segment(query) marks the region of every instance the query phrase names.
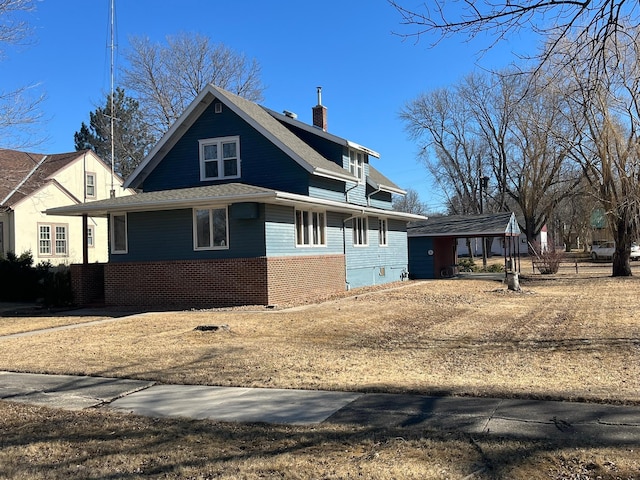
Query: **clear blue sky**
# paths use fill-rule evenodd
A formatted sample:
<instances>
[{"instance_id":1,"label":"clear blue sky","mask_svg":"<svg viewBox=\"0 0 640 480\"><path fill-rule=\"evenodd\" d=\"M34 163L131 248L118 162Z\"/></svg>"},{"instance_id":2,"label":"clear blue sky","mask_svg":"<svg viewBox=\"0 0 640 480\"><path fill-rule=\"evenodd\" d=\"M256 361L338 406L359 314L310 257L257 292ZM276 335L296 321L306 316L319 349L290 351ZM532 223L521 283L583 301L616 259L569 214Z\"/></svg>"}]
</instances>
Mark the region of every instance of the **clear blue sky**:
<instances>
[{"instance_id":1,"label":"clear blue sky","mask_svg":"<svg viewBox=\"0 0 640 480\"><path fill-rule=\"evenodd\" d=\"M384 0L324 0L320 2L293 0L116 0L116 67L121 67L129 36L147 36L156 42L178 32L197 32L257 60L262 68L262 79L266 87L263 105L277 111L288 110L297 113L300 120L311 124L311 107L316 104L316 86L323 86L323 103L328 109L328 131L380 152L381 159L372 159L373 165L401 187L415 189L431 210L439 208L441 200L426 169L416 158L417 146L409 139L397 114L404 104L422 92L452 84L477 68L502 68L514 59L511 52L522 47L503 44L481 57L477 54L484 45L453 38L431 49L431 38L405 39L395 34L411 31L401 25L401 16ZM88 123L89 112L102 104L110 86L109 0L39 0L36 11L27 18L34 29L31 44L8 51L8 57L0 65L0 91L36 82L47 97L43 112L48 120L41 128L48 140L33 150L44 153L59 153L74 150L73 135L84 121ZM422 1L406 0L406 6L420 8Z\"/></svg>"}]
</instances>

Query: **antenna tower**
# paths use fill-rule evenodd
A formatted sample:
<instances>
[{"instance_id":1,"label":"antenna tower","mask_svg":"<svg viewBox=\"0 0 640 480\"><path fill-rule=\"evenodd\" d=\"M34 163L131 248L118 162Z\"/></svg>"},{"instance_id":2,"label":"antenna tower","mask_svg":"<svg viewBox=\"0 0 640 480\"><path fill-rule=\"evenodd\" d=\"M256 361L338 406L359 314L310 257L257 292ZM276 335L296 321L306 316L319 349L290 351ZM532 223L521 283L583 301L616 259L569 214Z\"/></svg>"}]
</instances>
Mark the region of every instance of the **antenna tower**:
<instances>
[{"instance_id":1,"label":"antenna tower","mask_svg":"<svg viewBox=\"0 0 640 480\"><path fill-rule=\"evenodd\" d=\"M114 64L115 48L114 35L115 13L115 0L110 0L110 51L111 55L110 62L110 129L111 151L111 187L110 194L111 198L115 197L114 179L115 173L115 156L114 133L114 123L115 119L114 102Z\"/></svg>"}]
</instances>

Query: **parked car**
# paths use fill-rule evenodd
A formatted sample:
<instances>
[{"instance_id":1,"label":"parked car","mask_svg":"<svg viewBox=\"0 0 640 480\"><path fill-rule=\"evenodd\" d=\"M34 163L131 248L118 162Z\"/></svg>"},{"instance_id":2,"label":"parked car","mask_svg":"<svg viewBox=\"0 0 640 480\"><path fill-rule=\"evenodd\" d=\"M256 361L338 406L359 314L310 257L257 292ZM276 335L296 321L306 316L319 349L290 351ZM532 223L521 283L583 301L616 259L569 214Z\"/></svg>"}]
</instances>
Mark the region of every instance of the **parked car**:
<instances>
[{"instance_id":1,"label":"parked car","mask_svg":"<svg viewBox=\"0 0 640 480\"><path fill-rule=\"evenodd\" d=\"M605 259L612 259L615 248L615 242L607 242L597 245L592 245L591 255L591 259L595 261ZM630 259L632 260L640 260L640 246L636 242L632 242L631 248Z\"/></svg>"}]
</instances>

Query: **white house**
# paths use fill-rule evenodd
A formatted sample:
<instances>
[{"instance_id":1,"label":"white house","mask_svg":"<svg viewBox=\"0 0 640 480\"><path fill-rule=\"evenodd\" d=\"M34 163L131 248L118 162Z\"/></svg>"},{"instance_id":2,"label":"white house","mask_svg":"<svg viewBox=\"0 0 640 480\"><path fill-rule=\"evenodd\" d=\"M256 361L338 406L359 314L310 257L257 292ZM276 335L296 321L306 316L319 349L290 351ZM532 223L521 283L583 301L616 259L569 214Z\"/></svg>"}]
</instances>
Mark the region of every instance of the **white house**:
<instances>
[{"instance_id":1,"label":"white house","mask_svg":"<svg viewBox=\"0 0 640 480\"><path fill-rule=\"evenodd\" d=\"M122 188L123 181L117 175L112 179L111 168L90 150L48 155L0 149L0 256L6 257L8 251L19 255L30 250L36 264L46 260L55 265L83 262L83 219L78 217L48 217L43 211L53 207L110 198L112 183L116 196L130 195L134 191ZM89 262L105 262L108 257L108 227L106 218L88 217L86 246Z\"/></svg>"}]
</instances>

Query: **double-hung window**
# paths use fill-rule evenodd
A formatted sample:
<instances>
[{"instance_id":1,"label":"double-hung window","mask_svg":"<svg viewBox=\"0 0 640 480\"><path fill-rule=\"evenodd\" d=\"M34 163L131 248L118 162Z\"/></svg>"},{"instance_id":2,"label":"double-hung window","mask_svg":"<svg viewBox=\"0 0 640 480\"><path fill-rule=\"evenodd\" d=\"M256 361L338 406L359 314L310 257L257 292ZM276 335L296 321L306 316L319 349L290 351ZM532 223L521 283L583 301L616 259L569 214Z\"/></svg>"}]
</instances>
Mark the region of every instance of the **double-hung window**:
<instances>
[{"instance_id":1,"label":"double-hung window","mask_svg":"<svg viewBox=\"0 0 640 480\"><path fill-rule=\"evenodd\" d=\"M365 153L350 148L349 153L349 167L350 173L358 178L360 182L365 182Z\"/></svg>"},{"instance_id":2,"label":"double-hung window","mask_svg":"<svg viewBox=\"0 0 640 480\"><path fill-rule=\"evenodd\" d=\"M40 256L45 256L64 257L68 255L68 226L64 224L38 224L38 252Z\"/></svg>"},{"instance_id":3,"label":"double-hung window","mask_svg":"<svg viewBox=\"0 0 640 480\"><path fill-rule=\"evenodd\" d=\"M85 192L87 198L96 198L96 173L86 173L85 184Z\"/></svg>"},{"instance_id":4,"label":"double-hung window","mask_svg":"<svg viewBox=\"0 0 640 480\"><path fill-rule=\"evenodd\" d=\"M240 177L240 144L238 135L233 137L223 137L199 140L200 172L201 181L212 180L231 179Z\"/></svg>"},{"instance_id":5,"label":"double-hung window","mask_svg":"<svg viewBox=\"0 0 640 480\"><path fill-rule=\"evenodd\" d=\"M368 245L368 217L357 217L352 220L353 228L353 244L356 246L364 246Z\"/></svg>"},{"instance_id":6,"label":"double-hung window","mask_svg":"<svg viewBox=\"0 0 640 480\"><path fill-rule=\"evenodd\" d=\"M387 240L388 226L387 219L379 219L378 224L378 229L379 245L382 246L386 246L388 245Z\"/></svg>"},{"instance_id":7,"label":"double-hung window","mask_svg":"<svg viewBox=\"0 0 640 480\"><path fill-rule=\"evenodd\" d=\"M127 214L113 214L111 217L111 250L113 254L124 254L128 252L127 227Z\"/></svg>"},{"instance_id":8,"label":"double-hung window","mask_svg":"<svg viewBox=\"0 0 640 480\"><path fill-rule=\"evenodd\" d=\"M296 246L326 246L326 214L322 211L300 210L295 210L295 217Z\"/></svg>"},{"instance_id":9,"label":"double-hung window","mask_svg":"<svg viewBox=\"0 0 640 480\"><path fill-rule=\"evenodd\" d=\"M193 223L194 245L194 250L203 250L228 249L228 224L227 207L221 208L197 208L193 210Z\"/></svg>"}]
</instances>

